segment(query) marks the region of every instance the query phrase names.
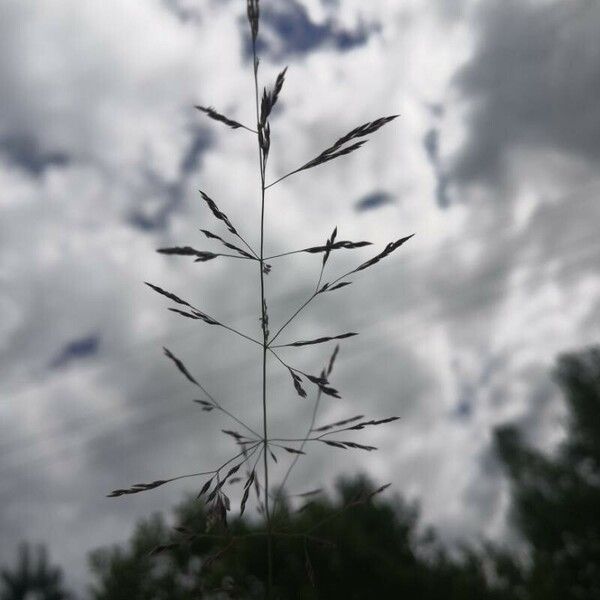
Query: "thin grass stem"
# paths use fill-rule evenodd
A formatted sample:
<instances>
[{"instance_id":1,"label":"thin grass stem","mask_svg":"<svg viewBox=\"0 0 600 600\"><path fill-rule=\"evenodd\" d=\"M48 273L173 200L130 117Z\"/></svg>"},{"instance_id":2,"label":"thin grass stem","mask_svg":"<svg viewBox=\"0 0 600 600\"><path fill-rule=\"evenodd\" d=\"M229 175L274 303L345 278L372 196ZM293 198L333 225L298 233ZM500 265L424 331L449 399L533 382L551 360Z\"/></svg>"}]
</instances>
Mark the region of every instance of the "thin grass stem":
<instances>
[{"instance_id":1,"label":"thin grass stem","mask_svg":"<svg viewBox=\"0 0 600 600\"><path fill-rule=\"evenodd\" d=\"M267 530L267 554L268 570L266 594L267 600L271 600L273 585L273 557L272 526L269 505L269 476L267 451L268 436L267 389L267 363L268 333L265 325L267 317L266 313L264 259L264 232L265 210L265 173L266 157L261 146L260 135L259 95L258 90L258 64L256 52L256 41L253 35L252 49L253 53L253 63L256 117L257 121L257 136L261 186L260 250L259 266L260 272L260 295L261 317L263 336L262 349L262 400L263 422L263 444L265 503L265 515Z\"/></svg>"},{"instance_id":2,"label":"thin grass stem","mask_svg":"<svg viewBox=\"0 0 600 600\"><path fill-rule=\"evenodd\" d=\"M293 469L298 461L301 455L295 455L286 472L279 487L279 492L274 501L273 512L274 516L276 513L276 509L280 500L283 496L285 487ZM304 450L305 445L314 426L322 394L321 390L319 388L313 409L311 420L307 433L299 449L300 451ZM274 441L280 441L279 439Z\"/></svg>"},{"instance_id":3,"label":"thin grass stem","mask_svg":"<svg viewBox=\"0 0 600 600\"><path fill-rule=\"evenodd\" d=\"M269 347L282 332L300 313L315 297L318 294L315 291L286 321L269 340Z\"/></svg>"},{"instance_id":4,"label":"thin grass stem","mask_svg":"<svg viewBox=\"0 0 600 600\"><path fill-rule=\"evenodd\" d=\"M254 430L245 423L230 412L218 404L215 404L215 408L219 410L228 416L236 422L258 438L261 438L261 435Z\"/></svg>"},{"instance_id":5,"label":"thin grass stem","mask_svg":"<svg viewBox=\"0 0 600 600\"><path fill-rule=\"evenodd\" d=\"M258 257L254 258L255 257L249 257L240 255L223 253L218 253L217 256L232 258L247 260L259 260ZM251 248L248 249L252 250Z\"/></svg>"},{"instance_id":6,"label":"thin grass stem","mask_svg":"<svg viewBox=\"0 0 600 600\"><path fill-rule=\"evenodd\" d=\"M247 335L232 327L225 324L219 322L219 325L224 328L260 346L262 346L261 342Z\"/></svg>"},{"instance_id":7,"label":"thin grass stem","mask_svg":"<svg viewBox=\"0 0 600 600\"><path fill-rule=\"evenodd\" d=\"M238 231L237 236L245 245L254 256L256 260L260 260L259 256L253 248Z\"/></svg>"},{"instance_id":8,"label":"thin grass stem","mask_svg":"<svg viewBox=\"0 0 600 600\"><path fill-rule=\"evenodd\" d=\"M300 171L300 169L298 169L288 173L285 175L265 186L265 190L268 189L273 186L287 178L296 173Z\"/></svg>"}]
</instances>

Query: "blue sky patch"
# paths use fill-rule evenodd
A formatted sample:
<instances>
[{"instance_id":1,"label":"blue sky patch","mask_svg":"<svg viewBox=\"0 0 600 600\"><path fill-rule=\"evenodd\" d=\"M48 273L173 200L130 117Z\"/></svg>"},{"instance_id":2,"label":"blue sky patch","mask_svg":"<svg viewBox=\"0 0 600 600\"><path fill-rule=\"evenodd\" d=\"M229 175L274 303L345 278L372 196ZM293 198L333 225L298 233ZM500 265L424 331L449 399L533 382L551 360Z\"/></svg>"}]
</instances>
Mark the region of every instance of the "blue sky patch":
<instances>
[{"instance_id":1,"label":"blue sky patch","mask_svg":"<svg viewBox=\"0 0 600 600\"><path fill-rule=\"evenodd\" d=\"M355 203L355 211L362 212L379 208L393 203L393 198L391 194L381 191L376 191L364 196Z\"/></svg>"},{"instance_id":2,"label":"blue sky patch","mask_svg":"<svg viewBox=\"0 0 600 600\"><path fill-rule=\"evenodd\" d=\"M100 336L93 334L73 340L67 343L50 363L50 367L54 369L62 368L77 360L88 358L97 354L100 343Z\"/></svg>"},{"instance_id":3,"label":"blue sky patch","mask_svg":"<svg viewBox=\"0 0 600 600\"><path fill-rule=\"evenodd\" d=\"M257 47L259 53L267 53L275 59L280 60L286 57L304 54L325 46L332 47L343 52L358 46L364 45L375 28L362 25L352 30L338 27L331 18L320 24L312 21L305 7L295 0L290 1L261 9L261 27L269 30L269 35L259 36ZM244 18L243 32L244 38L244 54L247 59L252 56L251 42L247 33L247 23ZM269 40L274 33L276 39L276 44Z\"/></svg>"}]
</instances>

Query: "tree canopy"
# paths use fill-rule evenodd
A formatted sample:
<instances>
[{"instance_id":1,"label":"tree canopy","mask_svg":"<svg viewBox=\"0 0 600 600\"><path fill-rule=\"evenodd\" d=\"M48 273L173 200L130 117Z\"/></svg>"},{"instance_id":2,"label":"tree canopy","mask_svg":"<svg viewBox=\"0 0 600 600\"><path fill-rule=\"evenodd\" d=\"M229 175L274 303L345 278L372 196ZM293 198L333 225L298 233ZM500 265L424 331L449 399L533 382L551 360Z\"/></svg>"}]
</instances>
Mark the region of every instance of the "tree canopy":
<instances>
[{"instance_id":1,"label":"tree canopy","mask_svg":"<svg viewBox=\"0 0 600 600\"><path fill-rule=\"evenodd\" d=\"M461 560L451 560L437 545L430 535L428 540L416 533L417 510L401 501L377 498L363 501L375 489L364 477L339 482L336 499L321 498L308 501L300 511L286 510L276 521L275 565L277 598L322 598L335 599L396 598L449 599L501 598L501 594L492 592L485 579L481 563L474 554L466 553ZM264 544L260 526L250 521L233 520L225 538L200 537L169 549L153 557L149 555L155 547L170 544L173 538L163 518L157 516L140 524L127 547L98 550L92 556L92 566L96 579L92 596L97 600L168 598L179 600L216 597L218 591L231 598L261 598L266 567ZM175 512L175 520L180 532L205 531L206 517L203 506L192 498L180 505Z\"/></svg>"},{"instance_id":2,"label":"tree canopy","mask_svg":"<svg viewBox=\"0 0 600 600\"><path fill-rule=\"evenodd\" d=\"M513 522L529 546L531 563L526 576L526 597L535 600L600 598L600 348L596 347L582 352L564 355L559 360L554 375L563 392L568 411L567 436L555 455L550 457L527 446L516 428L511 425L496 431L496 442L499 455L507 470L512 486Z\"/></svg>"}]
</instances>

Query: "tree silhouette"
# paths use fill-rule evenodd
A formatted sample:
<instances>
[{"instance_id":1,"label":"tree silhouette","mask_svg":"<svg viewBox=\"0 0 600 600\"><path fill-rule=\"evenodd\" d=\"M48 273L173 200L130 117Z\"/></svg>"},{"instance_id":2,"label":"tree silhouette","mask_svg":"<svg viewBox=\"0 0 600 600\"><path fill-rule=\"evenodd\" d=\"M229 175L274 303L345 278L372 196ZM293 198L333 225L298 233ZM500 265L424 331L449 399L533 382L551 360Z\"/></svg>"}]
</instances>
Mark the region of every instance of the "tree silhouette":
<instances>
[{"instance_id":1,"label":"tree silhouette","mask_svg":"<svg viewBox=\"0 0 600 600\"><path fill-rule=\"evenodd\" d=\"M293 511L286 503L275 526L281 533L274 541L275 598L316 599L417 598L427 600L497 599L510 598L492 589L486 581L482 564L474 553L465 553L460 561L448 557L431 534L426 537L417 534L418 511L400 500L392 501L381 498L364 501L375 489L364 477L340 482L336 499L310 495L299 509ZM267 570L265 551L266 542L259 523L234 519L229 525L232 538L237 541L229 551L220 555L218 541L210 537L199 536L188 544L180 544L154 557L150 556L152 549L172 542L173 537L163 518L156 516L139 524L127 547L99 549L90 556L95 581L92 592L94 600L147 599L166 598L178 600L205 598L262 598ZM178 532L205 531L206 517L202 504L190 498L175 510L175 525ZM297 536L300 532L310 534L308 538Z\"/></svg>"},{"instance_id":2,"label":"tree silhouette","mask_svg":"<svg viewBox=\"0 0 600 600\"><path fill-rule=\"evenodd\" d=\"M566 354L559 359L554 375L563 392L568 410L567 436L555 457L548 457L526 445L515 427L503 427L496 432L497 449L510 477L513 491L513 521L530 546L531 563L524 576L507 555L499 564L515 589L520 589L520 595L532 600L585 599L600 598L600 474L600 348L596 347L579 353Z\"/></svg>"},{"instance_id":3,"label":"tree silhouette","mask_svg":"<svg viewBox=\"0 0 600 600\"><path fill-rule=\"evenodd\" d=\"M71 597L69 593L63 587L61 570L57 567L51 566L48 561L47 551L43 545L36 546L33 552L28 544L24 543L20 546L17 567L13 570L3 568L0 572L0 600L66 600Z\"/></svg>"}]
</instances>

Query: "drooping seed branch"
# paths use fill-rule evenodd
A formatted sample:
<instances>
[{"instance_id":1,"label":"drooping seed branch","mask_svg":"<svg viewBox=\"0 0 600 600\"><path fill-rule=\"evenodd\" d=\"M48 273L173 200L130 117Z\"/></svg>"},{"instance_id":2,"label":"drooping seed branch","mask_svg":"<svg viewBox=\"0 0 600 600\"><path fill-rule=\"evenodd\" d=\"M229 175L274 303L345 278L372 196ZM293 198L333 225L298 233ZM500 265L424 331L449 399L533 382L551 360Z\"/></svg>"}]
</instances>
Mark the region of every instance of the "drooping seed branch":
<instances>
[{"instance_id":1,"label":"drooping seed branch","mask_svg":"<svg viewBox=\"0 0 600 600\"><path fill-rule=\"evenodd\" d=\"M259 0L246 0L252 43L256 130L226 116L210 106L195 106L206 116L233 129L245 129L257 136L260 183L260 249L256 251L238 231L229 218L205 192L199 192L213 216L225 226L233 238L224 237L207 229L200 230L207 239L217 242L230 251L223 252L199 250L191 246L176 246L158 249L161 254L191 257L196 262L207 262L219 257L256 261L259 267L260 289L260 316L262 339L258 339L216 319L178 296L152 284L147 284L155 291L178 305L168 310L185 318L221 327L261 347L262 351L261 375L262 433L257 432L216 400L197 380L177 357L165 348L165 353L183 375L203 392L205 398L194 400L207 412L217 410L246 430L250 435L229 429L221 429L241 450L215 470L189 474L114 491L111 495L117 496L149 490L179 479L201 475L210 475L198 494L198 498L206 496L208 519L226 525L226 513L230 508L230 501L224 490L225 483L238 483L244 479L236 474L243 467L246 473L239 513L244 512L251 490L255 489L259 511L265 516L265 531L245 536L208 536L222 539L227 543L205 562L205 566L218 559L243 537L265 536L267 540L268 572L265 594L268 600L273 598L273 539L275 535L295 537L305 542L306 565L310 565L307 546L307 540L320 541L307 533L276 532L272 522L291 472L309 442L316 442L340 449L376 450L375 447L339 438L340 434L394 421L399 417L364 421L362 415L346 418L315 429L318 408L324 394L338 399L341 395L328 382L338 350L338 345L326 366L318 377L285 362L275 350L284 347L296 348L349 338L357 334L353 332L318 337L279 344L274 343L279 336L318 295L343 288L351 283L346 278L375 264L405 243L411 236L389 243L379 254L330 282L323 283L326 265L332 252L369 246L371 242L361 241L337 240L337 226L324 244L281 253L265 257L265 190L294 174L313 168L354 152L366 144L366 137L394 119L397 115L375 119L351 130L310 161L266 185L266 170L271 142L270 117L284 85L287 67L280 72L273 86L259 95L257 44L259 25ZM265 276L272 270L267 261L299 253L322 254L322 262L314 291L277 330L274 335L270 335ZM302 438L269 438L267 390L268 356L273 356L290 374L295 389L300 398L308 396L304 387L308 381L318 387L308 430ZM281 449L294 456L279 487L279 492L273 495L269 483L269 456L277 463L277 458L273 448ZM346 508L365 502L388 486L383 486L371 494L349 503ZM264 487L261 495L260 473L256 469L263 459ZM177 544L167 544L154 550L163 551L172 548ZM312 566L307 566L308 577L313 580ZM297 497L309 496L317 491L313 490ZM188 539L195 539L203 534L192 534Z\"/></svg>"}]
</instances>

